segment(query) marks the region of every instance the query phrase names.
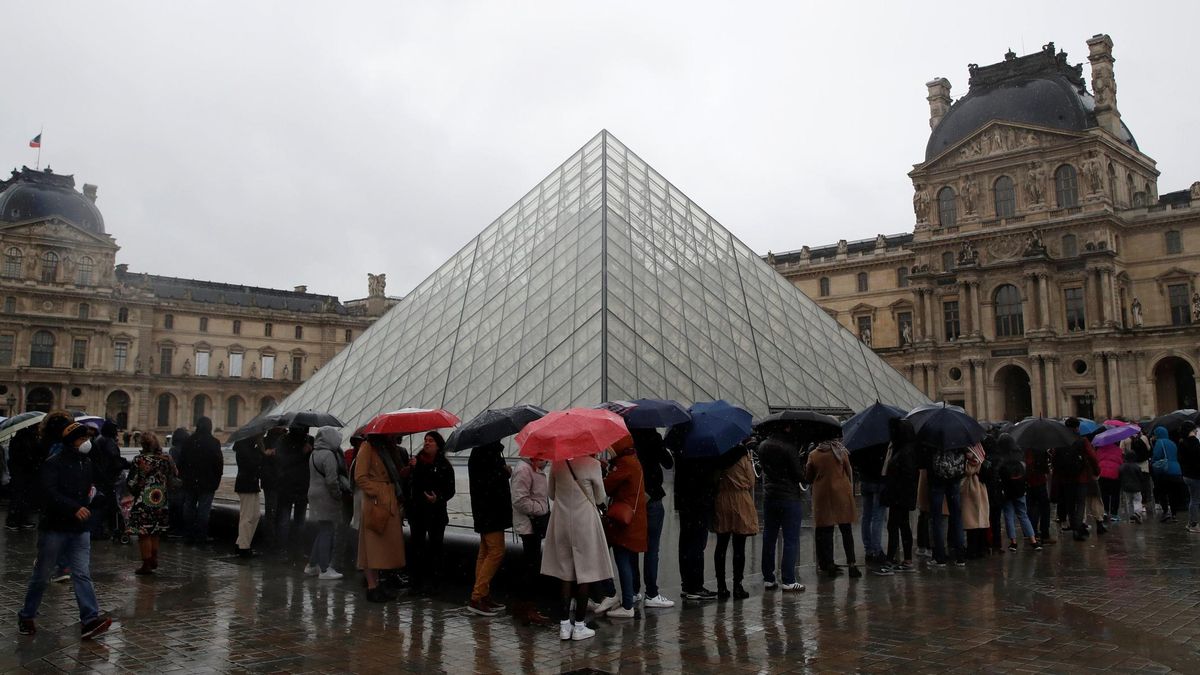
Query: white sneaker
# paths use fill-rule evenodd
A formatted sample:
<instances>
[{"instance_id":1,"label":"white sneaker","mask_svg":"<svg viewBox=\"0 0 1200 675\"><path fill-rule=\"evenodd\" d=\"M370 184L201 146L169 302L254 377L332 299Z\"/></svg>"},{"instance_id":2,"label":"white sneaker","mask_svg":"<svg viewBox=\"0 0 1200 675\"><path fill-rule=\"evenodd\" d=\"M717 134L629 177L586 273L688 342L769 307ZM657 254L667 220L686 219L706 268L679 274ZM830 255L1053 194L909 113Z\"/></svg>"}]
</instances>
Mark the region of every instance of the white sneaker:
<instances>
[{"instance_id":1,"label":"white sneaker","mask_svg":"<svg viewBox=\"0 0 1200 675\"><path fill-rule=\"evenodd\" d=\"M597 634L595 631L587 627L585 623L573 623L570 639L574 641L582 641L593 637Z\"/></svg>"},{"instance_id":2,"label":"white sneaker","mask_svg":"<svg viewBox=\"0 0 1200 675\"><path fill-rule=\"evenodd\" d=\"M560 621L560 639L564 641L571 640L573 630L572 621L567 620L565 621Z\"/></svg>"},{"instance_id":3,"label":"white sneaker","mask_svg":"<svg viewBox=\"0 0 1200 675\"><path fill-rule=\"evenodd\" d=\"M633 599L633 604L636 605L642 602L644 598L644 594L642 592L638 592Z\"/></svg>"},{"instance_id":4,"label":"white sneaker","mask_svg":"<svg viewBox=\"0 0 1200 675\"><path fill-rule=\"evenodd\" d=\"M806 590L806 588L803 584L796 582L797 583L785 584L787 583L781 584L782 591L787 592L802 592Z\"/></svg>"},{"instance_id":5,"label":"white sneaker","mask_svg":"<svg viewBox=\"0 0 1200 675\"><path fill-rule=\"evenodd\" d=\"M620 599L616 594L603 599L595 609L595 613L597 616L601 616L607 613L611 610L620 606Z\"/></svg>"},{"instance_id":6,"label":"white sneaker","mask_svg":"<svg viewBox=\"0 0 1200 675\"><path fill-rule=\"evenodd\" d=\"M309 564L304 567L303 572L304 576L316 576L320 574L320 570L318 566Z\"/></svg>"},{"instance_id":7,"label":"white sneaker","mask_svg":"<svg viewBox=\"0 0 1200 675\"><path fill-rule=\"evenodd\" d=\"M321 580L337 580L342 579L344 575L331 567L326 570L321 572L317 578Z\"/></svg>"},{"instance_id":8,"label":"white sneaker","mask_svg":"<svg viewBox=\"0 0 1200 675\"><path fill-rule=\"evenodd\" d=\"M775 590L778 586L777 582L771 581L764 581L764 590Z\"/></svg>"},{"instance_id":9,"label":"white sneaker","mask_svg":"<svg viewBox=\"0 0 1200 675\"><path fill-rule=\"evenodd\" d=\"M929 558L932 557L932 553L930 549L924 548L918 548L916 552L916 556L919 557Z\"/></svg>"},{"instance_id":10,"label":"white sneaker","mask_svg":"<svg viewBox=\"0 0 1200 675\"><path fill-rule=\"evenodd\" d=\"M647 598L645 600L644 606L647 608L672 608L676 603L660 594L653 597Z\"/></svg>"},{"instance_id":11,"label":"white sneaker","mask_svg":"<svg viewBox=\"0 0 1200 675\"><path fill-rule=\"evenodd\" d=\"M636 613L632 607L627 609L619 606L618 607L610 610L607 613L608 618L613 619L633 619Z\"/></svg>"},{"instance_id":12,"label":"white sneaker","mask_svg":"<svg viewBox=\"0 0 1200 675\"><path fill-rule=\"evenodd\" d=\"M595 613L598 609L600 605L593 600L589 599L587 602L587 611ZM573 611L575 607L575 602L573 599L571 602L571 611Z\"/></svg>"}]
</instances>

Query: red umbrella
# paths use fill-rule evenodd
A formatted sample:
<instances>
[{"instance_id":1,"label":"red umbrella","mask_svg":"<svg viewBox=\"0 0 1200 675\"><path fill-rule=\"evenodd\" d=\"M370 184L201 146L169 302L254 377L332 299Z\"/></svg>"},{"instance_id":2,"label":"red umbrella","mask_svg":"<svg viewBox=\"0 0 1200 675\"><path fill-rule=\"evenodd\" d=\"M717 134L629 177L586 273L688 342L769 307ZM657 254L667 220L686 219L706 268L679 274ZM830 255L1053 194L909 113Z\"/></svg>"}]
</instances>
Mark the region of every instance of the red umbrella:
<instances>
[{"instance_id":1,"label":"red umbrella","mask_svg":"<svg viewBox=\"0 0 1200 675\"><path fill-rule=\"evenodd\" d=\"M557 461L598 454L630 434L622 417L608 410L598 409L573 408L568 410L551 412L544 417L528 424L516 437L521 456Z\"/></svg>"},{"instance_id":2,"label":"red umbrella","mask_svg":"<svg viewBox=\"0 0 1200 675\"><path fill-rule=\"evenodd\" d=\"M397 411L382 413L370 420L360 431L364 434L400 435L418 433L444 428L454 427L461 420L454 414L442 409L428 409L406 408Z\"/></svg>"}]
</instances>

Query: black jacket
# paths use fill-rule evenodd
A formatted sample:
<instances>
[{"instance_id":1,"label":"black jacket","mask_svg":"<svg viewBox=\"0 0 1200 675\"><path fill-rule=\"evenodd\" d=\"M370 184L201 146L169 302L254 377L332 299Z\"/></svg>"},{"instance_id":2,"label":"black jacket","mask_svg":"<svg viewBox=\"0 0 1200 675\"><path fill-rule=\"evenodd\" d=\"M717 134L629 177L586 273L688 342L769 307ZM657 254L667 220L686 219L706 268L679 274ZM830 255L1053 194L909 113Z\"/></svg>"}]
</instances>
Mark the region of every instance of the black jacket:
<instances>
[{"instance_id":1,"label":"black jacket","mask_svg":"<svg viewBox=\"0 0 1200 675\"><path fill-rule=\"evenodd\" d=\"M797 445L785 434L772 434L758 445L757 452L762 469L764 484L764 497L771 499L801 500L803 495L800 484L805 472L805 465Z\"/></svg>"},{"instance_id":2,"label":"black jacket","mask_svg":"<svg viewBox=\"0 0 1200 675\"><path fill-rule=\"evenodd\" d=\"M507 464L502 456L503 445L498 442L473 449L468 462L468 470L471 504L475 533L486 533L502 531L512 526L512 507Z\"/></svg>"},{"instance_id":3,"label":"black jacket","mask_svg":"<svg viewBox=\"0 0 1200 675\"><path fill-rule=\"evenodd\" d=\"M46 459L45 447L38 443L35 427L28 427L17 432L9 443L9 470L13 480L20 482L37 480L42 466Z\"/></svg>"},{"instance_id":4,"label":"black jacket","mask_svg":"<svg viewBox=\"0 0 1200 675\"><path fill-rule=\"evenodd\" d=\"M447 503L456 493L454 467L444 455L439 454L433 462L425 463L418 454L416 463L410 476L410 486L411 492L406 503L406 514L411 522L416 522L445 525L448 521ZM437 495L437 501L431 505L426 498L424 492L431 492Z\"/></svg>"},{"instance_id":5,"label":"black jacket","mask_svg":"<svg viewBox=\"0 0 1200 675\"><path fill-rule=\"evenodd\" d=\"M1200 440L1193 436L1187 436L1180 440L1177 446L1177 456L1180 466L1182 474L1185 478L1200 479Z\"/></svg>"},{"instance_id":6,"label":"black jacket","mask_svg":"<svg viewBox=\"0 0 1200 675\"><path fill-rule=\"evenodd\" d=\"M237 467L237 474L234 487L236 493L258 493L260 489L260 483L265 456L256 439L246 439L235 443L234 450Z\"/></svg>"},{"instance_id":7,"label":"black jacket","mask_svg":"<svg viewBox=\"0 0 1200 675\"><path fill-rule=\"evenodd\" d=\"M851 464L858 473L861 481L877 483L882 481L882 472L888 446L886 443L878 445L861 448L850 453Z\"/></svg>"},{"instance_id":8,"label":"black jacket","mask_svg":"<svg viewBox=\"0 0 1200 675\"><path fill-rule=\"evenodd\" d=\"M655 429L633 429L631 433L635 445L637 457L642 467L645 492L649 501L661 500L665 496L663 470L672 468L674 464L671 454L666 448L662 438Z\"/></svg>"},{"instance_id":9,"label":"black jacket","mask_svg":"<svg viewBox=\"0 0 1200 675\"><path fill-rule=\"evenodd\" d=\"M886 474L883 478L884 483L883 502L886 506L903 508L910 511L916 508L919 473L917 466L917 448L915 442L901 442L892 446L892 455Z\"/></svg>"},{"instance_id":10,"label":"black jacket","mask_svg":"<svg viewBox=\"0 0 1200 675\"><path fill-rule=\"evenodd\" d=\"M190 491L204 493L214 492L218 489L223 473L223 456L219 441L211 435L212 423L208 417L202 417L198 420L196 430L183 447L181 464L179 469L184 488Z\"/></svg>"},{"instance_id":11,"label":"black jacket","mask_svg":"<svg viewBox=\"0 0 1200 675\"><path fill-rule=\"evenodd\" d=\"M99 483L105 491L111 491L111 487L118 481L121 471L129 468L129 462L121 456L119 447L115 438L101 435L94 440L92 449L88 456Z\"/></svg>"},{"instance_id":12,"label":"black jacket","mask_svg":"<svg viewBox=\"0 0 1200 675\"><path fill-rule=\"evenodd\" d=\"M43 463L40 471L41 487L44 497L40 529L48 531L79 533L90 529L90 522L78 520L75 515L80 508L90 505L89 492L97 482L92 462L84 455L75 450L64 446L60 452Z\"/></svg>"},{"instance_id":13,"label":"black jacket","mask_svg":"<svg viewBox=\"0 0 1200 675\"><path fill-rule=\"evenodd\" d=\"M708 523L713 514L719 477L717 458L706 457L698 458L675 454L675 509L684 517Z\"/></svg>"},{"instance_id":14,"label":"black jacket","mask_svg":"<svg viewBox=\"0 0 1200 675\"><path fill-rule=\"evenodd\" d=\"M305 500L307 496L310 472L308 458L305 452L307 432L294 433L290 432L281 436L276 446L274 465L276 478L275 487L283 497L292 499Z\"/></svg>"}]
</instances>

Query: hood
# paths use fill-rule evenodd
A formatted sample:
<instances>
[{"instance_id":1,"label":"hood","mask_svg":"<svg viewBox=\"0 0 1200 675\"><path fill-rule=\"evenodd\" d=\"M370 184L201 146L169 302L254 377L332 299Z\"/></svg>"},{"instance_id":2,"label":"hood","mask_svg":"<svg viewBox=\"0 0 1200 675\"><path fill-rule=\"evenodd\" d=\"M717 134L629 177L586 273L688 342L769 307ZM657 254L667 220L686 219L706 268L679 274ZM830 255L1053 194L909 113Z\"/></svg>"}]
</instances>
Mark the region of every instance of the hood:
<instances>
[{"instance_id":1,"label":"hood","mask_svg":"<svg viewBox=\"0 0 1200 675\"><path fill-rule=\"evenodd\" d=\"M1153 433L1156 439L1169 440L1169 436L1168 432L1165 427L1161 426L1154 427Z\"/></svg>"},{"instance_id":2,"label":"hood","mask_svg":"<svg viewBox=\"0 0 1200 675\"><path fill-rule=\"evenodd\" d=\"M207 417L200 417L197 421L194 436L210 436L212 432L213 424L211 419Z\"/></svg>"},{"instance_id":3,"label":"hood","mask_svg":"<svg viewBox=\"0 0 1200 675\"><path fill-rule=\"evenodd\" d=\"M119 427L111 420L106 419L103 423L100 430L100 435L113 439L117 438Z\"/></svg>"},{"instance_id":4,"label":"hood","mask_svg":"<svg viewBox=\"0 0 1200 675\"><path fill-rule=\"evenodd\" d=\"M172 447L182 447L190 437L189 433L183 426L175 429L172 434L171 443Z\"/></svg>"},{"instance_id":5,"label":"hood","mask_svg":"<svg viewBox=\"0 0 1200 675\"><path fill-rule=\"evenodd\" d=\"M996 453L1006 457L1019 455L1020 451L1014 438L1008 432L1000 435L996 442Z\"/></svg>"},{"instance_id":6,"label":"hood","mask_svg":"<svg viewBox=\"0 0 1200 675\"><path fill-rule=\"evenodd\" d=\"M325 450L329 450L336 453L340 451L342 438L341 432L337 428L330 426L318 428L313 446L315 451Z\"/></svg>"}]
</instances>

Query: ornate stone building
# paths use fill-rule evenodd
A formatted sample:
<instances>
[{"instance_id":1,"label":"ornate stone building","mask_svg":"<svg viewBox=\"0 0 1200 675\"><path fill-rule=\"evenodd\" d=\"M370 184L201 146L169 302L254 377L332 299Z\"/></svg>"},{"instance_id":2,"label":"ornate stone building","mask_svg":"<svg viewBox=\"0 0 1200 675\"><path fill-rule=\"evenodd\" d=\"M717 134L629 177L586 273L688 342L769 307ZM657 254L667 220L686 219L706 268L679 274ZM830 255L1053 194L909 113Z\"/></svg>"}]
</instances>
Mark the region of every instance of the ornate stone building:
<instances>
[{"instance_id":1,"label":"ornate stone building","mask_svg":"<svg viewBox=\"0 0 1200 675\"><path fill-rule=\"evenodd\" d=\"M199 415L210 415L218 432L228 433L289 394L396 302L384 295L384 275L370 275L369 297L342 303L335 297L310 293L302 286L286 291L136 273L114 263L118 247L96 206L96 186L84 185L82 194L74 189L74 177L24 168L0 183L0 287L0 410L5 414L62 407L110 417L126 428L167 433L177 426L191 426Z\"/></svg>"},{"instance_id":2,"label":"ornate stone building","mask_svg":"<svg viewBox=\"0 0 1200 675\"><path fill-rule=\"evenodd\" d=\"M998 64L970 67L969 91L952 103L950 81L940 78L927 83L931 131L924 160L913 168L915 222L913 232L767 255L772 264L932 398L963 404L980 419L1018 419L1026 415L1140 416L1195 405L1200 357L1200 299L1195 278L1200 269L1200 182L1183 191L1159 194L1155 161L1143 152L1122 120L1117 101L1111 38L1100 34L1088 40L1091 82L1089 93L1081 69L1051 44L1025 57L1010 53Z\"/></svg>"}]
</instances>

